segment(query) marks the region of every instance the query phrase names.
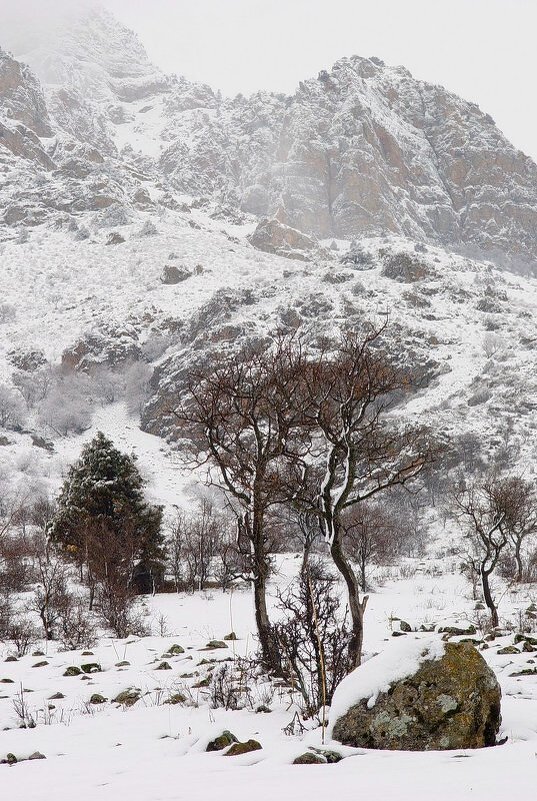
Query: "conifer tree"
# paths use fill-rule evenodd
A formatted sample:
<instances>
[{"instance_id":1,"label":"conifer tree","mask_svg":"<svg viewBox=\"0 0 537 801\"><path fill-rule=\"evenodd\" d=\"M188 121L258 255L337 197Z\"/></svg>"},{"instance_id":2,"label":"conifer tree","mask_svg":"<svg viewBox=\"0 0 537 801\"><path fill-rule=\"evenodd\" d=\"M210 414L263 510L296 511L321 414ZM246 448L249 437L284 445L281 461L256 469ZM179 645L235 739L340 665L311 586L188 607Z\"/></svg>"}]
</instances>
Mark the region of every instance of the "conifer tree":
<instances>
[{"instance_id":1,"label":"conifer tree","mask_svg":"<svg viewBox=\"0 0 537 801\"><path fill-rule=\"evenodd\" d=\"M98 432L92 441L85 445L78 461L70 468L58 499L57 509L49 529L50 538L65 549L81 566L86 565L90 586L104 579L125 582L131 581L134 566L140 562L157 575L163 560L162 508L148 503L144 496L144 482L136 464L136 457L120 452L102 432Z\"/></svg>"}]
</instances>

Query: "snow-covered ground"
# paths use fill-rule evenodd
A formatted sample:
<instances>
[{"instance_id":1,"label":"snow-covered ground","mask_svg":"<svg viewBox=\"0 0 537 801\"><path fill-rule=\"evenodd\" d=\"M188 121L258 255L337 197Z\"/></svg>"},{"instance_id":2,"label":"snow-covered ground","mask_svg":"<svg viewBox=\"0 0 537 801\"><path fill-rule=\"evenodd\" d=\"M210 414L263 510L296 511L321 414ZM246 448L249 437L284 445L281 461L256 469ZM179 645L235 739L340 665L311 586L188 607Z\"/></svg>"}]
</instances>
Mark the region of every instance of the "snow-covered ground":
<instances>
[{"instance_id":1,"label":"snow-covered ground","mask_svg":"<svg viewBox=\"0 0 537 801\"><path fill-rule=\"evenodd\" d=\"M313 795L351 799L358 793L366 798L448 801L454 797L498 801L507 797L532 798L534 793L537 744L537 676L510 677L511 673L535 665L532 652L500 656L497 651L514 640L511 633L492 642L482 653L499 678L503 692L501 737L508 737L504 745L479 751L415 753L356 750L327 742L346 757L336 765L292 765L293 759L311 746L321 745L321 730L311 720L304 735L289 736L282 731L296 711L288 690L277 690L270 703L271 713L256 713L250 708L233 712L208 707L208 689L192 687L208 674L203 659L232 659L255 653L251 592L245 589L223 594L219 590L191 595L160 595L147 601L147 619L155 632L165 625L165 635L118 641L102 637L91 656L76 652L59 652L54 645L45 650L45 656L28 655L15 662L0 662L0 759L13 752L21 761L38 750L47 760L22 761L12 766L0 765L2 797L40 801L48 794L58 801L129 798L139 801L238 799L310 799ZM391 631L399 626L393 617L402 617L415 628L423 624L480 623L466 583L455 571L454 563L433 559L407 560L402 571L392 568L393 577L372 592L366 618L366 655L392 646ZM227 728L243 741L254 737L263 749L242 756L226 757L222 752L205 753L207 742ZM524 610L536 593L532 586L503 597L500 608L503 623L516 624L519 609ZM28 709L37 722L35 728L19 729L13 701L23 685ZM276 583L288 582L299 561L291 555L278 557ZM127 709L110 701L131 686L141 690L141 700ZM67 667L99 662L103 672L73 677L63 676ZM221 639L233 629L239 638L225 649L202 650L210 640ZM172 670L156 670L171 645L180 643L185 653L165 658ZM178 691L187 697L186 703L170 705L164 702ZM435 635L414 633L406 635L430 644ZM94 692L109 700L97 706L87 703ZM267 702L262 686L257 701L254 687L252 704ZM0 651L4 659L10 649L3 645ZM47 700L61 692L64 699Z\"/></svg>"}]
</instances>

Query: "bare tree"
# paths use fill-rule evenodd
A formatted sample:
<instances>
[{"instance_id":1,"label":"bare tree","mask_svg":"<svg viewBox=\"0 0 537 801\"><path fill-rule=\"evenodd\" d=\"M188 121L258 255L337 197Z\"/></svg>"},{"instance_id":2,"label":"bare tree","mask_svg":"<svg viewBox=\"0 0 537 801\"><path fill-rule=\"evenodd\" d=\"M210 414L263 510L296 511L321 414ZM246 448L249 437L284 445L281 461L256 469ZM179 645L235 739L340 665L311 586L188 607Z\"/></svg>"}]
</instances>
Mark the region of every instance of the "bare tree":
<instances>
[{"instance_id":1,"label":"bare tree","mask_svg":"<svg viewBox=\"0 0 537 801\"><path fill-rule=\"evenodd\" d=\"M26 591L33 578L33 573L30 561L31 550L25 536L16 532L0 539L0 593L20 593Z\"/></svg>"},{"instance_id":2,"label":"bare tree","mask_svg":"<svg viewBox=\"0 0 537 801\"><path fill-rule=\"evenodd\" d=\"M520 476L513 476L504 479L501 485L502 499L505 516L503 525L513 549L516 566L515 581L519 583L523 581L524 574L523 549L527 539L537 532L537 500L534 484Z\"/></svg>"},{"instance_id":3,"label":"bare tree","mask_svg":"<svg viewBox=\"0 0 537 801\"><path fill-rule=\"evenodd\" d=\"M168 565L174 581L176 592L187 590L192 592L205 589L210 579L217 582L224 591L229 588L235 579L250 575L249 567L238 550L236 532L233 528L229 514L221 510L217 517L213 504L204 498L192 515L182 511L178 512L173 520L167 545Z\"/></svg>"},{"instance_id":4,"label":"bare tree","mask_svg":"<svg viewBox=\"0 0 537 801\"><path fill-rule=\"evenodd\" d=\"M300 509L296 515L295 519L296 527L302 542L302 572L307 571L312 550L317 540L320 538L321 532L317 515L308 509Z\"/></svg>"},{"instance_id":5,"label":"bare tree","mask_svg":"<svg viewBox=\"0 0 537 801\"><path fill-rule=\"evenodd\" d=\"M291 684L297 687L303 700L305 716L310 717L320 708L330 704L336 687L353 666L349 663L348 646L351 632L347 622L347 612L340 609L341 603L336 579L327 570L321 561L310 559L295 581L283 592L278 592L278 607L283 616L274 626L282 654L283 673Z\"/></svg>"},{"instance_id":6,"label":"bare tree","mask_svg":"<svg viewBox=\"0 0 537 801\"><path fill-rule=\"evenodd\" d=\"M13 374L13 382L25 400L28 410L32 409L45 398L54 380L54 375L50 367L45 366L29 373L25 371L20 371Z\"/></svg>"},{"instance_id":7,"label":"bare tree","mask_svg":"<svg viewBox=\"0 0 537 801\"><path fill-rule=\"evenodd\" d=\"M147 629L140 615L136 613L136 596L133 590L120 579L117 574L111 573L105 581L98 582L97 591L97 597L99 613L102 620L112 631L116 637L121 638L131 635L137 635L142 636L147 634Z\"/></svg>"},{"instance_id":8,"label":"bare tree","mask_svg":"<svg viewBox=\"0 0 537 801\"><path fill-rule=\"evenodd\" d=\"M173 520L170 529L170 533L167 542L167 547L168 567L173 577L176 593L184 589L184 579L183 556L185 533L187 522L185 512L178 511Z\"/></svg>"},{"instance_id":9,"label":"bare tree","mask_svg":"<svg viewBox=\"0 0 537 801\"><path fill-rule=\"evenodd\" d=\"M57 623L67 602L67 578L68 570L67 566L54 549L51 542L40 532L33 538L33 558L36 575L36 585L33 596L29 604L29 609L38 613L42 623L45 639L50 640L55 639Z\"/></svg>"},{"instance_id":10,"label":"bare tree","mask_svg":"<svg viewBox=\"0 0 537 801\"><path fill-rule=\"evenodd\" d=\"M29 505L29 493L25 491L11 491L0 486L0 543L10 533L19 526L23 527L27 520Z\"/></svg>"},{"instance_id":11,"label":"bare tree","mask_svg":"<svg viewBox=\"0 0 537 801\"><path fill-rule=\"evenodd\" d=\"M364 502L351 507L343 516L344 536L344 545L346 552L358 566L358 575L362 592L367 592L368 586L367 571L371 564L391 557L399 553L402 543L399 526L396 519L377 504Z\"/></svg>"},{"instance_id":12,"label":"bare tree","mask_svg":"<svg viewBox=\"0 0 537 801\"><path fill-rule=\"evenodd\" d=\"M363 333L348 332L335 345L330 344L314 359L309 362L307 371L308 395L316 399L314 409L307 412L314 439L315 465L307 481L309 500L318 517L333 560L347 586L352 624L352 635L349 647L350 662L354 666L360 665L363 640L363 623L368 597L360 598L358 579L343 546L345 528L344 516L347 511L393 486L405 485L417 476L432 459L433 450L425 430L415 426L403 426L387 419L387 415L410 385L409 377L394 365L382 348L380 339L385 326L379 329L369 328Z\"/></svg>"},{"instance_id":13,"label":"bare tree","mask_svg":"<svg viewBox=\"0 0 537 801\"><path fill-rule=\"evenodd\" d=\"M509 497L501 483L492 478L480 485L473 486L459 494L456 499L457 516L462 520L469 537L470 549L466 559L468 567L480 577L485 604L490 611L492 627L497 627L499 623L497 607L491 590L490 579L499 562L501 556L509 541L506 526L506 521Z\"/></svg>"},{"instance_id":14,"label":"bare tree","mask_svg":"<svg viewBox=\"0 0 537 801\"><path fill-rule=\"evenodd\" d=\"M218 548L219 532L219 526L214 514L214 507L207 499L201 499L198 514L186 532L185 555L189 564L189 571L192 588L201 590L205 589Z\"/></svg>"},{"instance_id":15,"label":"bare tree","mask_svg":"<svg viewBox=\"0 0 537 801\"><path fill-rule=\"evenodd\" d=\"M13 429L19 429L24 423L27 416L25 405L20 393L4 384L0 384L0 428Z\"/></svg>"},{"instance_id":16,"label":"bare tree","mask_svg":"<svg viewBox=\"0 0 537 801\"><path fill-rule=\"evenodd\" d=\"M268 527L268 518L275 507L289 500L294 491L288 479L288 473L293 470L304 451L303 427L304 413L302 393L303 389L304 358L300 344L291 338L279 338L274 342L249 345L240 352L226 355L203 370L194 370L190 376L184 401L174 412L183 432L193 443L192 454L196 465L209 465L209 479L222 489L237 522L239 549L248 560L254 593L255 615L263 662L267 668L278 670L280 658L267 611L266 595L273 545Z\"/></svg>"},{"instance_id":17,"label":"bare tree","mask_svg":"<svg viewBox=\"0 0 537 801\"><path fill-rule=\"evenodd\" d=\"M226 520L223 527L220 532L215 568L215 578L218 582L223 592L225 592L233 586L237 580L248 580L250 573L248 556L243 554L238 547L236 533L229 520Z\"/></svg>"}]
</instances>

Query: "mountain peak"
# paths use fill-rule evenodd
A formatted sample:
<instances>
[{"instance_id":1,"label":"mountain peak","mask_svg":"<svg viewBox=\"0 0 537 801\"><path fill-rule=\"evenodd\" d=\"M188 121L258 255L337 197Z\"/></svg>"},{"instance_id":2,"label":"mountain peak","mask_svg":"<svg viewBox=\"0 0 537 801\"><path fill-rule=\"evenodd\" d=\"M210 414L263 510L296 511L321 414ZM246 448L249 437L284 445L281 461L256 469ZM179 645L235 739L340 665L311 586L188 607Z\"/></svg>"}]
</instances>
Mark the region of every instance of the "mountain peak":
<instances>
[{"instance_id":1,"label":"mountain peak","mask_svg":"<svg viewBox=\"0 0 537 801\"><path fill-rule=\"evenodd\" d=\"M508 142L489 115L443 88L415 79L405 67L387 65L380 59L355 55L339 59L330 69L302 82L293 96L259 92L248 98L223 99L208 87L163 75L150 61L138 37L103 8L86 3L75 11L69 8L56 25L43 32L30 24L19 38L17 56L28 63L44 86L49 116L57 132L99 151L99 158L117 158L123 148L148 158L169 191L232 204L240 211L260 217L278 217L290 227L320 238L352 239L356 236L392 234L479 254L501 252L528 260L537 257L537 166ZM68 161L71 157L70 145L63 148ZM54 160L62 161L62 153L55 149ZM4 32L9 47L9 24Z\"/></svg>"},{"instance_id":2,"label":"mountain peak","mask_svg":"<svg viewBox=\"0 0 537 801\"><path fill-rule=\"evenodd\" d=\"M109 11L99 5L88 2L70 7L62 7L44 22L39 18L22 26L7 24L1 35L3 43L14 53L15 57L27 63L44 85L73 89L83 94L89 101L102 99L126 101L146 96L166 87L167 81L163 75L150 61L144 48L136 34L117 20Z\"/></svg>"}]
</instances>

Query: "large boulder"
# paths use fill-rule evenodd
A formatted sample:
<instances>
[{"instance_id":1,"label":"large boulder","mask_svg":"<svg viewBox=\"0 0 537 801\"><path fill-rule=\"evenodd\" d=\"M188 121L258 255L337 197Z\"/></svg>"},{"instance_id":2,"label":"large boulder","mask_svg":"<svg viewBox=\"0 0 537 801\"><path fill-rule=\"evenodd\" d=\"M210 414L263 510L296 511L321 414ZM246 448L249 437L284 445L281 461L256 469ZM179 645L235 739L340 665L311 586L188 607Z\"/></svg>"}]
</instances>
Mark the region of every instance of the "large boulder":
<instances>
[{"instance_id":1,"label":"large boulder","mask_svg":"<svg viewBox=\"0 0 537 801\"><path fill-rule=\"evenodd\" d=\"M249 235L248 240L258 250L300 260L306 260L317 247L317 241L294 228L288 226L276 219L262 219L257 226L253 233Z\"/></svg>"},{"instance_id":2,"label":"large boulder","mask_svg":"<svg viewBox=\"0 0 537 801\"><path fill-rule=\"evenodd\" d=\"M427 638L400 638L385 651L352 672L339 686L334 696L330 718L330 731L333 739L350 746L394 750L437 750L478 748L494 745L501 721L500 710L501 691L495 675L471 643L443 643L435 636Z\"/></svg>"}]
</instances>

